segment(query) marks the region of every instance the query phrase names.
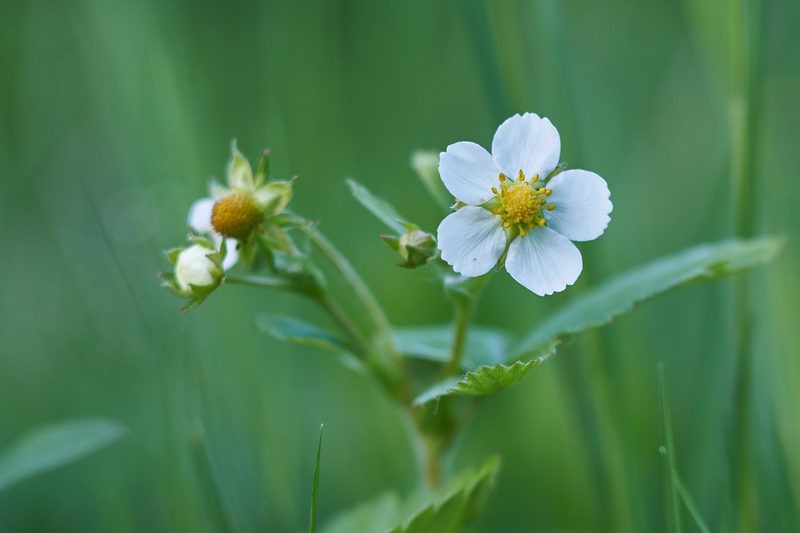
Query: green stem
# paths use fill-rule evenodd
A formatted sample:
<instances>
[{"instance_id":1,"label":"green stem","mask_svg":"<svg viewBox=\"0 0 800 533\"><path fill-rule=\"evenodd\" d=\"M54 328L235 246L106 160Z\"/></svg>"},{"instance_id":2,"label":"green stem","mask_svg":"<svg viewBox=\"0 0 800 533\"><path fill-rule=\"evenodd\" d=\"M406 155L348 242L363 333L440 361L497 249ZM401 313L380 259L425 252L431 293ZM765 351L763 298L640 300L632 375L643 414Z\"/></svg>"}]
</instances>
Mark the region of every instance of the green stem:
<instances>
[{"instance_id":1,"label":"green stem","mask_svg":"<svg viewBox=\"0 0 800 533\"><path fill-rule=\"evenodd\" d=\"M381 338L381 348L385 349L393 357L397 356L395 351L390 323L377 300L347 259L314 227L309 225L305 225L298 228L306 234L312 243L320 250L339 272L344 280L349 285L357 299L372 322Z\"/></svg>"},{"instance_id":2,"label":"green stem","mask_svg":"<svg viewBox=\"0 0 800 533\"><path fill-rule=\"evenodd\" d=\"M731 187L734 228L736 235L746 237L753 236L755 215L753 203L755 183L754 156L756 135L753 121L754 115L754 61L753 18L757 0L729 0L729 32L728 37L730 68L729 118L730 124ZM734 506L738 511L738 530L743 531L756 531L758 522L757 499L752 448L751 416L752 402L752 305L749 282L746 277L741 277L735 286L734 326L736 334L736 345L733 427L731 438L732 448L730 468L734 502Z\"/></svg>"},{"instance_id":3,"label":"green stem","mask_svg":"<svg viewBox=\"0 0 800 533\"><path fill-rule=\"evenodd\" d=\"M300 290L289 281L279 278L274 278L244 275L246 276L226 276L226 282L230 283L253 286L264 288L271 288L291 291L304 295L320 305L348 338L360 356L364 359L369 367L374 370L383 383L399 398L405 400L405 388L400 385L397 379L396 372L382 360L374 355L374 349L345 311L333 300L327 290L321 287L314 293Z\"/></svg>"},{"instance_id":4,"label":"green stem","mask_svg":"<svg viewBox=\"0 0 800 533\"><path fill-rule=\"evenodd\" d=\"M290 282L284 279L258 276L244 275L226 275L225 279L225 283L253 286L264 288L270 288L284 290L292 290L293 286Z\"/></svg>"},{"instance_id":5,"label":"green stem","mask_svg":"<svg viewBox=\"0 0 800 533\"><path fill-rule=\"evenodd\" d=\"M460 372L467 335L470 324L470 320L473 306L471 302L457 303L455 310L454 331L450 358L444 370L444 374L451 375L456 374Z\"/></svg>"}]
</instances>

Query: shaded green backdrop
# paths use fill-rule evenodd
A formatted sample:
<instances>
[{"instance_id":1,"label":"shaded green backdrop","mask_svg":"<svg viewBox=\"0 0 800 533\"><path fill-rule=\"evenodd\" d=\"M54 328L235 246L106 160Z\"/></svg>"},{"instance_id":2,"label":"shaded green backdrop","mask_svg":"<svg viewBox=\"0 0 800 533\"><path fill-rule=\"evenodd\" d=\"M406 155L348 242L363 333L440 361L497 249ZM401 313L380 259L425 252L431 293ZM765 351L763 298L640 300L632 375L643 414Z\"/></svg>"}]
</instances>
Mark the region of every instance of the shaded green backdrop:
<instances>
[{"instance_id":1,"label":"shaded green backdrop","mask_svg":"<svg viewBox=\"0 0 800 533\"><path fill-rule=\"evenodd\" d=\"M451 313L436 284L422 271L397 270L393 254L376 238L383 229L350 198L342 178L353 175L428 229L441 218L408 166L411 151L469 139L488 146L497 124L513 112L532 111L550 117L562 135L562 160L605 176L616 208L604 238L581 245L586 269L573 290L541 300L503 276L494 277L477 321L521 331L571 296L625 268L696 243L732 235L728 98L731 83L726 40L732 2L424 1L173 2L88 0L62 3L32 0L0 5L0 217L6 241L0 275L0 450L37 424L85 414L120 420L130 430L126 440L107 451L0 493L0 531L217 531L299 531L306 527L317 428L326 423L320 492L321 520L389 486L407 492L416 482L414 458L401 415L374 386L322 354L273 342L252 328L251 317L261 311L287 311L316 320L316 310L284 295L226 287L189 315L178 314L181 301L159 288L155 273L167 267L160 250L182 242L189 203L205 194L209 177L222 177L231 137L251 159L270 146L275 176L299 175L293 209L310 217L350 256L399 326L448 321ZM687 287L652 302L602 332L575 341L518 386L487 401L457 446L451 468L457 470L498 451L505 459L496 490L472 531L591 530L660 531L664 525L656 362L666 362L679 469L713 530L728 528L732 512L729 493L735 347L733 282ZM747 20L762 31L755 41L754 142L756 187L750 204L757 231L787 235L787 247L777 263L750 275L755 294L751 437L759 520L765 531L800 528L800 357L800 304L797 149L800 144L800 41L800 4L786 0L765 1Z\"/></svg>"}]
</instances>

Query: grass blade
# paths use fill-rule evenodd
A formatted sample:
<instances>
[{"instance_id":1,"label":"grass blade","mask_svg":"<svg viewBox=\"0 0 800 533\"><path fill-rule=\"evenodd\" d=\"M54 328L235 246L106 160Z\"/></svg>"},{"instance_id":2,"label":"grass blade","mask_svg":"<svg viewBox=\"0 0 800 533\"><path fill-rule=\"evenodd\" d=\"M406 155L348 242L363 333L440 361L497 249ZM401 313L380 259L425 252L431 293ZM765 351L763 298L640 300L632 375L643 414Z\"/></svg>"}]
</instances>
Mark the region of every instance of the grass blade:
<instances>
[{"instance_id":1,"label":"grass blade","mask_svg":"<svg viewBox=\"0 0 800 533\"><path fill-rule=\"evenodd\" d=\"M680 509L680 501L682 500L699 530L704 533L709 533L710 530L702 516L697 505L677 471L673 431L671 419L671 414L666 391L664 366L663 362L659 362L658 369L659 398L663 427L664 444L661 449L661 453L665 455L668 472L668 491L670 495L669 509L671 520L671 531L678 533L682 532L682 525Z\"/></svg>"},{"instance_id":2,"label":"grass blade","mask_svg":"<svg viewBox=\"0 0 800 533\"><path fill-rule=\"evenodd\" d=\"M324 424L320 424L320 428L318 444L316 454L315 468L311 496L311 503L310 518L309 533L316 533L317 508L319 481L320 461L322 440Z\"/></svg>"}]
</instances>

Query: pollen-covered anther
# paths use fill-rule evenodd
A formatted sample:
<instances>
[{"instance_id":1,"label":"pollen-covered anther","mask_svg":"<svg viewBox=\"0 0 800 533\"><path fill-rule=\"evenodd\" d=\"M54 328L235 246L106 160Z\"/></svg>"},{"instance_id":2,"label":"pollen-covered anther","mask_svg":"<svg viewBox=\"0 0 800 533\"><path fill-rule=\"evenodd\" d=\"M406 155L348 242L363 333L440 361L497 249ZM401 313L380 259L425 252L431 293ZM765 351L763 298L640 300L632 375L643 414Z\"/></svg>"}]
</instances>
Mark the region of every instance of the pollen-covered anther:
<instances>
[{"instance_id":1,"label":"pollen-covered anther","mask_svg":"<svg viewBox=\"0 0 800 533\"><path fill-rule=\"evenodd\" d=\"M223 236L243 240L247 238L262 220L263 215L254 201L251 197L238 193L232 193L222 198L215 203L212 210L211 223L214 229Z\"/></svg>"},{"instance_id":2,"label":"pollen-covered anther","mask_svg":"<svg viewBox=\"0 0 800 533\"><path fill-rule=\"evenodd\" d=\"M509 185L503 182L507 179L505 174L499 174L500 186L499 192L495 186L491 191L499 198L500 206L495 212L501 216L504 228L516 227L521 237L525 237L527 230L546 225L546 220L540 215L543 209L553 210L546 206L547 202L546 196L552 191L546 188L537 188L532 185L538 181L538 175L533 175L530 181L526 181L524 173L521 169L516 180Z\"/></svg>"}]
</instances>

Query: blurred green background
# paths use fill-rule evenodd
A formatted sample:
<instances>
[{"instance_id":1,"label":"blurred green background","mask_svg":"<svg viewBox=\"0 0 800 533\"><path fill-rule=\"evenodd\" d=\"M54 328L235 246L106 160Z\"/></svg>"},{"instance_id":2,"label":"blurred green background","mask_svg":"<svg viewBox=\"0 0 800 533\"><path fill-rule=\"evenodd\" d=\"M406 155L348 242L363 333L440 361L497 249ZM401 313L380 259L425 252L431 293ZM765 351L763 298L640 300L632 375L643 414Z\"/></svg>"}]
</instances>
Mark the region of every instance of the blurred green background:
<instances>
[{"instance_id":1,"label":"blurred green background","mask_svg":"<svg viewBox=\"0 0 800 533\"><path fill-rule=\"evenodd\" d=\"M342 179L353 175L424 227L434 229L441 216L408 166L411 152L469 139L489 147L495 127L513 112L531 111L550 117L561 133L563 160L606 177L616 209L604 238L581 245L586 270L573 289L544 300L525 292L507 276L495 276L477 315L478 322L524 332L541 316L607 277L658 256L732 235L729 103L740 53L729 47L733 1L454 1L136 2L27 0L0 4L0 218L7 242L0 269L0 450L40 424L89 414L121 421L130 431L124 441L87 459L0 492L0 531L299 531L305 529L318 426L326 423L319 505L321 521L388 487L407 493L418 480L402 414L371 383L321 353L277 343L255 330L251 317L265 311L294 313L309 320L323 320L311 306L293 297L229 285L196 310L182 316L180 300L159 287L156 273L168 267L160 251L183 242L187 208L205 193L210 176L223 177L231 137L252 160L270 146L275 177L299 176L293 210L319 221L321 229L350 256L399 326L448 322L451 309L427 272L402 270L378 237L383 228L351 199ZM458 471L498 451L504 462L494 494L470 531L660 531L666 527L656 364L665 361L679 469L712 530L726 530L736 512L728 486L738 467L731 458L736 344L734 280L681 288L648 304L599 333L581 337L517 386L486 401L457 444L448 468ZM750 133L755 185L748 207L757 232L786 235L786 248L777 262L748 276L754 293L750 449L759 524L763 532L800 529L800 327L797 152L800 145L800 3L774 0L744 14L745 27L758 29L750 42L753 78Z\"/></svg>"}]
</instances>

